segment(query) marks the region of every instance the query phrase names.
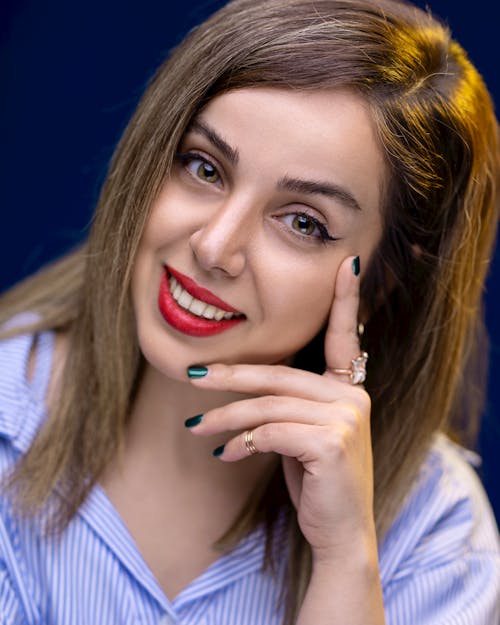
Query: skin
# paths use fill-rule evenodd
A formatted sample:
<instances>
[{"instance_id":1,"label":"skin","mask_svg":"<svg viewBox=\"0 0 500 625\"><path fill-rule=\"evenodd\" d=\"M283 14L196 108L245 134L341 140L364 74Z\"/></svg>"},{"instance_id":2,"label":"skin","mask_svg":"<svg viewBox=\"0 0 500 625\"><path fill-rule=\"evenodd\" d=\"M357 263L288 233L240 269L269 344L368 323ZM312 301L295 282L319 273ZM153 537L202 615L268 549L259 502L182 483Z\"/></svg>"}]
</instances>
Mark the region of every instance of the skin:
<instances>
[{"instance_id":1,"label":"skin","mask_svg":"<svg viewBox=\"0 0 500 625\"><path fill-rule=\"evenodd\" d=\"M160 584L171 598L218 557L210 545L221 535L262 477L281 461L302 532L313 550L313 575L297 623L383 624L384 620L373 513L373 481L370 430L370 399L364 390L332 370L347 367L360 351L357 334L360 279L381 236L380 206L386 170L367 107L359 97L346 91L302 92L258 88L233 91L211 100L182 140L179 151L198 155L180 159L152 208L136 260L132 288L139 343L148 364L133 408L124 452L101 481ZM166 324L157 307L158 287L165 262L182 272L245 314L246 321L219 335L200 338L184 335ZM328 322L325 348L327 370L320 376L284 364ZM284 177L318 181L343 188L343 197L279 188ZM305 214L321 222L335 241L320 242L317 227L300 234L295 217ZM208 366L206 377L189 381L185 369L194 363ZM205 132L208 127L240 156L237 163ZM250 429L259 454L250 457L244 445L244 431ZM187 430L185 418L203 413L201 423ZM352 260L359 254L362 273L354 276ZM223 443L225 451L216 459L210 452Z\"/></svg>"},{"instance_id":2,"label":"skin","mask_svg":"<svg viewBox=\"0 0 500 625\"><path fill-rule=\"evenodd\" d=\"M308 94L267 89L244 89L212 100L199 117L199 121L217 132L240 156L235 167L202 132L187 132L178 150L200 155L190 163L178 163L154 205L138 253L132 287L140 345L149 363L170 378L184 381L186 367L194 363L220 361L227 363L276 363L294 354L316 334L328 318L332 302L336 274L343 259L360 254L362 267L366 265L381 235L380 200L385 172L384 163L367 110L360 98L346 92ZM182 334L166 325L157 307L158 288L163 264L168 263L246 315L246 322L227 332L201 340ZM353 208L337 198L277 189L278 182L284 177L338 184L355 198L362 210ZM292 229L293 216L305 212L324 223L331 235L340 239L322 244L316 236L303 237ZM208 183L196 174L202 158L210 159L221 179ZM166 361L166 352L175 353L177 358ZM343 367L351 359L338 355Z\"/></svg>"}]
</instances>

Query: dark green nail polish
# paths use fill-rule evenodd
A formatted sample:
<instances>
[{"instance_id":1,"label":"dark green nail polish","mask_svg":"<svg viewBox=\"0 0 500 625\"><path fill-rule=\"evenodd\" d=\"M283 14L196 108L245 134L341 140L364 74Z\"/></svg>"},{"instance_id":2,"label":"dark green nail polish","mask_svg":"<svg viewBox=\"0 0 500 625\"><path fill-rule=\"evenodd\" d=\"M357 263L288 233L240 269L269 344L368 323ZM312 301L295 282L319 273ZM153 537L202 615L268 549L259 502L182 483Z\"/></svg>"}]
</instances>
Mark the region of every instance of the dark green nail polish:
<instances>
[{"instance_id":1,"label":"dark green nail polish","mask_svg":"<svg viewBox=\"0 0 500 625\"><path fill-rule=\"evenodd\" d=\"M203 366L199 366L195 365L196 366L192 366L188 367L187 371L188 377L193 379L200 378L201 378L207 375L208 371L207 367Z\"/></svg>"},{"instance_id":2,"label":"dark green nail polish","mask_svg":"<svg viewBox=\"0 0 500 625\"><path fill-rule=\"evenodd\" d=\"M189 418L185 420L184 424L186 428L191 428L197 425L202 421L203 415L204 414L200 414Z\"/></svg>"},{"instance_id":3,"label":"dark green nail polish","mask_svg":"<svg viewBox=\"0 0 500 625\"><path fill-rule=\"evenodd\" d=\"M352 270L355 276L358 276L360 272L360 260L359 256L357 256L353 259L352 264Z\"/></svg>"},{"instance_id":4,"label":"dark green nail polish","mask_svg":"<svg viewBox=\"0 0 500 625\"><path fill-rule=\"evenodd\" d=\"M212 454L214 457L218 457L222 455L223 451L224 451L225 445L222 445L218 447L212 452Z\"/></svg>"}]
</instances>

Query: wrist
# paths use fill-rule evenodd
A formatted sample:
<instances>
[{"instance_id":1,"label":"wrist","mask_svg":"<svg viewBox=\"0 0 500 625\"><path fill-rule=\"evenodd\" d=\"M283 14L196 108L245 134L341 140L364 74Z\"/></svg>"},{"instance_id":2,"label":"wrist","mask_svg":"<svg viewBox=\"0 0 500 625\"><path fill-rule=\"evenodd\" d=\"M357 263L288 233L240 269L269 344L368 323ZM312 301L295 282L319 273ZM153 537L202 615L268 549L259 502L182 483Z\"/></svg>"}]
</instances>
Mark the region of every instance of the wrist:
<instances>
[{"instance_id":1,"label":"wrist","mask_svg":"<svg viewBox=\"0 0 500 625\"><path fill-rule=\"evenodd\" d=\"M336 532L334 541L322 547L312 547L312 561L313 567L322 570L345 568L365 569L368 571L373 568L378 569L378 549L376 533L374 524L370 524L367 527L346 532Z\"/></svg>"},{"instance_id":2,"label":"wrist","mask_svg":"<svg viewBox=\"0 0 500 625\"><path fill-rule=\"evenodd\" d=\"M343 543L334 549L313 551L312 571L308 588L297 621L297 625L323 624L328 625L349 623L351 625L383 625L385 620L382 589L381 585L376 541L364 535L355 539L350 545Z\"/></svg>"}]
</instances>

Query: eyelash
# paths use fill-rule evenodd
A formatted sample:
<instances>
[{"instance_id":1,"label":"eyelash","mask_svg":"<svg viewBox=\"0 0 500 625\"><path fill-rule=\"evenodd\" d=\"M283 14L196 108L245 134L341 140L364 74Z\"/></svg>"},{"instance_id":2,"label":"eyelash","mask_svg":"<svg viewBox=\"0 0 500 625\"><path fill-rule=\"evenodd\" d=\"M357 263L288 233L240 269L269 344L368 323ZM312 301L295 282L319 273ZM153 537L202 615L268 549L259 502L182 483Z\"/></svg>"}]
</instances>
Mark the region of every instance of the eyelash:
<instances>
[{"instance_id":1,"label":"eyelash","mask_svg":"<svg viewBox=\"0 0 500 625\"><path fill-rule=\"evenodd\" d=\"M317 239L320 243L325 244L339 240L339 238L331 236L325 224L306 212L296 212L283 215L283 217L291 216L298 217L304 217L311 221L318 230L320 236L305 235L293 229L293 233L300 238L305 240L311 243L311 239ZM186 165L197 160L213 168L221 181L222 178L215 164L201 154L194 152L186 152L184 153L176 153L175 159L183 165L187 170ZM194 177L196 175L190 172L188 172ZM216 184L214 183L206 182L209 184Z\"/></svg>"}]
</instances>

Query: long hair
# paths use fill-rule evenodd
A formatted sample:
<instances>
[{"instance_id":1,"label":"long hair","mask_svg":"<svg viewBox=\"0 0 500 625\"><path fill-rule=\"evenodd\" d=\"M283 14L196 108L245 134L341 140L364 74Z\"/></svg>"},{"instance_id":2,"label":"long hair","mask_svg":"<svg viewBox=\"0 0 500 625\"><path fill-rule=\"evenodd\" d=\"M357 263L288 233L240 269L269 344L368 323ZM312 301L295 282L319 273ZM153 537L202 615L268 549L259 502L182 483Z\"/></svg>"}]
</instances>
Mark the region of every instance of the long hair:
<instances>
[{"instance_id":1,"label":"long hair","mask_svg":"<svg viewBox=\"0 0 500 625\"><path fill-rule=\"evenodd\" d=\"M229 90L259 85L300 90L348 88L362 97L370 109L390 174L382 209L384 235L362 282L362 300L370 313L362 344L371 353L367 387L372 399L372 434L375 472L375 515L380 541L402 503L435 432L477 422L481 409L480 400L466 417L460 411L464 398L480 397L485 382L478 379L475 395L466 384L479 369L470 365L481 327L481 295L495 238L498 214L499 153L497 123L490 97L481 77L446 27L428 13L398 0L233 0L190 33L154 75L117 147L101 194L88 240L77 251L8 292L3 299L2 319L27 309L39 312L39 320L30 329L67 328L71 343L58 403L13 474L16 495L27 510L39 509L57 486L66 492L57 505L62 526L70 520L121 444L142 364L135 331L129 289L136 251L150 207L168 177L176 148L191 119L209 100ZM291 513L289 545L287 622L291 623L302 599L310 571L310 553ZM245 509L225 537L237 538L266 514L273 489L283 495L284 484L275 478ZM298 356L296 364L320 371L323 364L321 341L314 341Z\"/></svg>"}]
</instances>

